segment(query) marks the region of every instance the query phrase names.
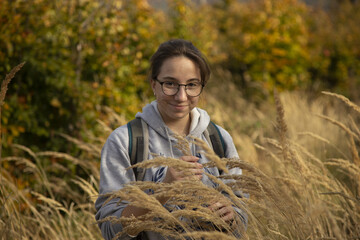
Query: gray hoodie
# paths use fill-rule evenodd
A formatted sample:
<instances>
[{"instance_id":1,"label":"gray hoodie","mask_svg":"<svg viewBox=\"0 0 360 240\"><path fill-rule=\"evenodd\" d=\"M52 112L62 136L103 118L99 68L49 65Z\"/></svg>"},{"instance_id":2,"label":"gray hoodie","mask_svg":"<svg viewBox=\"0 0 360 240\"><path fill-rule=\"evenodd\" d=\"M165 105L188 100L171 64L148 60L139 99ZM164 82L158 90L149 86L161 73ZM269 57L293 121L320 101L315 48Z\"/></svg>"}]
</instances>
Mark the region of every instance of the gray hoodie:
<instances>
[{"instance_id":1,"label":"gray hoodie","mask_svg":"<svg viewBox=\"0 0 360 240\"><path fill-rule=\"evenodd\" d=\"M99 194L103 194L118 190L131 181L135 181L135 177L132 169L126 170L131 164L128 151L129 143L129 138L127 126L125 125L114 130L108 138L102 150L101 156L100 177L100 190ZM157 108L157 102L153 101L152 103L145 106L142 113L137 113L136 117L142 118L148 125L149 139L149 152L148 159L153 159L152 153L166 157L179 158L182 156L181 151L175 147L177 140L173 136L173 132L165 125ZM190 136L199 138L207 142L205 135L210 118L206 111L198 108L194 108L191 113ZM118 199L115 199L103 205L106 199L100 196L95 203L96 211L96 220L100 220L106 217L111 216L121 217L123 209L128 205L124 204L118 204ZM218 126L226 147L225 157L230 158L237 158L238 155L230 134L225 130ZM122 228L122 224L113 224L109 222L98 223L103 236L107 240L112 239ZM144 177L144 181L162 182L166 172L166 167L160 167L147 169ZM162 239L166 239L155 232L146 232L149 240ZM218 168L204 168L205 171L215 176L219 175ZM201 182L209 186L213 186L213 182L204 174ZM191 144L191 151L194 156L199 156L198 149L195 144ZM241 174L241 169L231 169L230 174ZM203 164L208 161L204 156L200 156L199 163ZM120 239L132 239L128 236L125 236Z\"/></svg>"}]
</instances>

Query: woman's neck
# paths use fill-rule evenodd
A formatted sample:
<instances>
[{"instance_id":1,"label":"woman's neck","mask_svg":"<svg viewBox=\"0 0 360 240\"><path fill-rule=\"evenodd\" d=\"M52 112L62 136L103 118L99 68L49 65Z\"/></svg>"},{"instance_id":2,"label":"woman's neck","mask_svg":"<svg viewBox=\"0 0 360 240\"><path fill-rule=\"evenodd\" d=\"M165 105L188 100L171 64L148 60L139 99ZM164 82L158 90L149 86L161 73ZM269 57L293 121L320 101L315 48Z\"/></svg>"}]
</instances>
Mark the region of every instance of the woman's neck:
<instances>
[{"instance_id":1,"label":"woman's neck","mask_svg":"<svg viewBox=\"0 0 360 240\"><path fill-rule=\"evenodd\" d=\"M180 119L179 120L167 121L165 123L173 132L182 136L186 136L189 134L191 121L191 115L189 114L190 115L186 118Z\"/></svg>"}]
</instances>

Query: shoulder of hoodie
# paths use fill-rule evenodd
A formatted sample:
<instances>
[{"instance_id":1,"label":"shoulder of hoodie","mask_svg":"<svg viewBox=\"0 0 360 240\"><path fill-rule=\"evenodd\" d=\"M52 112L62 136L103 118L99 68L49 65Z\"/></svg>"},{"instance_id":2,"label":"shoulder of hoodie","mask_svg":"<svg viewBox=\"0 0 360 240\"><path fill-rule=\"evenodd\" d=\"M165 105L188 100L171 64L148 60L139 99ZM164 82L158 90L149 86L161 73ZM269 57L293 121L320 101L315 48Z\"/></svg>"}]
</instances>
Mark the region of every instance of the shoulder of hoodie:
<instances>
[{"instance_id":1,"label":"shoulder of hoodie","mask_svg":"<svg viewBox=\"0 0 360 240\"><path fill-rule=\"evenodd\" d=\"M119 146L121 150L126 152L128 151L129 143L129 136L128 131L127 124L126 124L117 128L111 133L107 139L105 144L104 147L107 145L116 145L118 148Z\"/></svg>"}]
</instances>

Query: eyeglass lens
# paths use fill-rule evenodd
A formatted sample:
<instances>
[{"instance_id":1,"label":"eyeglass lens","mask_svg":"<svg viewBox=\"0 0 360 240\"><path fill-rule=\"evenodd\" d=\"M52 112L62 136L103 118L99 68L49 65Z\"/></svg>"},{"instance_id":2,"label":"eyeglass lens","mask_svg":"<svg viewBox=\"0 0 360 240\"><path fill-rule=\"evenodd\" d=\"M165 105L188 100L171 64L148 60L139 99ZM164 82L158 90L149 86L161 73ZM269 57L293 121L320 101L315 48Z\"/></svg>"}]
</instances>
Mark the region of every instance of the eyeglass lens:
<instances>
[{"instance_id":1,"label":"eyeglass lens","mask_svg":"<svg viewBox=\"0 0 360 240\"><path fill-rule=\"evenodd\" d=\"M186 92L188 96L190 96L194 97L200 95L200 94L202 90L202 85L199 83L194 83L186 84L186 85L170 82L163 82L161 83L164 94L171 96L176 95L180 89L181 85L185 87L185 92Z\"/></svg>"}]
</instances>

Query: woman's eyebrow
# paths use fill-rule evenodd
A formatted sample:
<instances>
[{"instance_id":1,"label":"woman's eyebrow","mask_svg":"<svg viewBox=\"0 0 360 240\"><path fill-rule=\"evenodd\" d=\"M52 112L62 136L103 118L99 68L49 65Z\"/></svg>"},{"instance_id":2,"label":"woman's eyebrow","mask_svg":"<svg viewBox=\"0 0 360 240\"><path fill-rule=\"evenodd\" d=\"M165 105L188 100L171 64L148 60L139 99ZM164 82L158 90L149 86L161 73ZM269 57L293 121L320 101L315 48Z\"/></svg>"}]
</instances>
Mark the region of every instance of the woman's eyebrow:
<instances>
[{"instance_id":1,"label":"woman's eyebrow","mask_svg":"<svg viewBox=\"0 0 360 240\"><path fill-rule=\"evenodd\" d=\"M170 76L166 76L161 79L165 80L174 81L178 81L178 79ZM193 78L189 79L185 82L192 82L196 81L199 82L201 81L197 78Z\"/></svg>"},{"instance_id":2,"label":"woman's eyebrow","mask_svg":"<svg viewBox=\"0 0 360 240\"><path fill-rule=\"evenodd\" d=\"M192 78L192 79L187 80L187 82L200 82L200 79L196 78Z\"/></svg>"},{"instance_id":3,"label":"woman's eyebrow","mask_svg":"<svg viewBox=\"0 0 360 240\"><path fill-rule=\"evenodd\" d=\"M164 80L169 80L176 81L177 79L173 77L169 76L163 77Z\"/></svg>"}]
</instances>

